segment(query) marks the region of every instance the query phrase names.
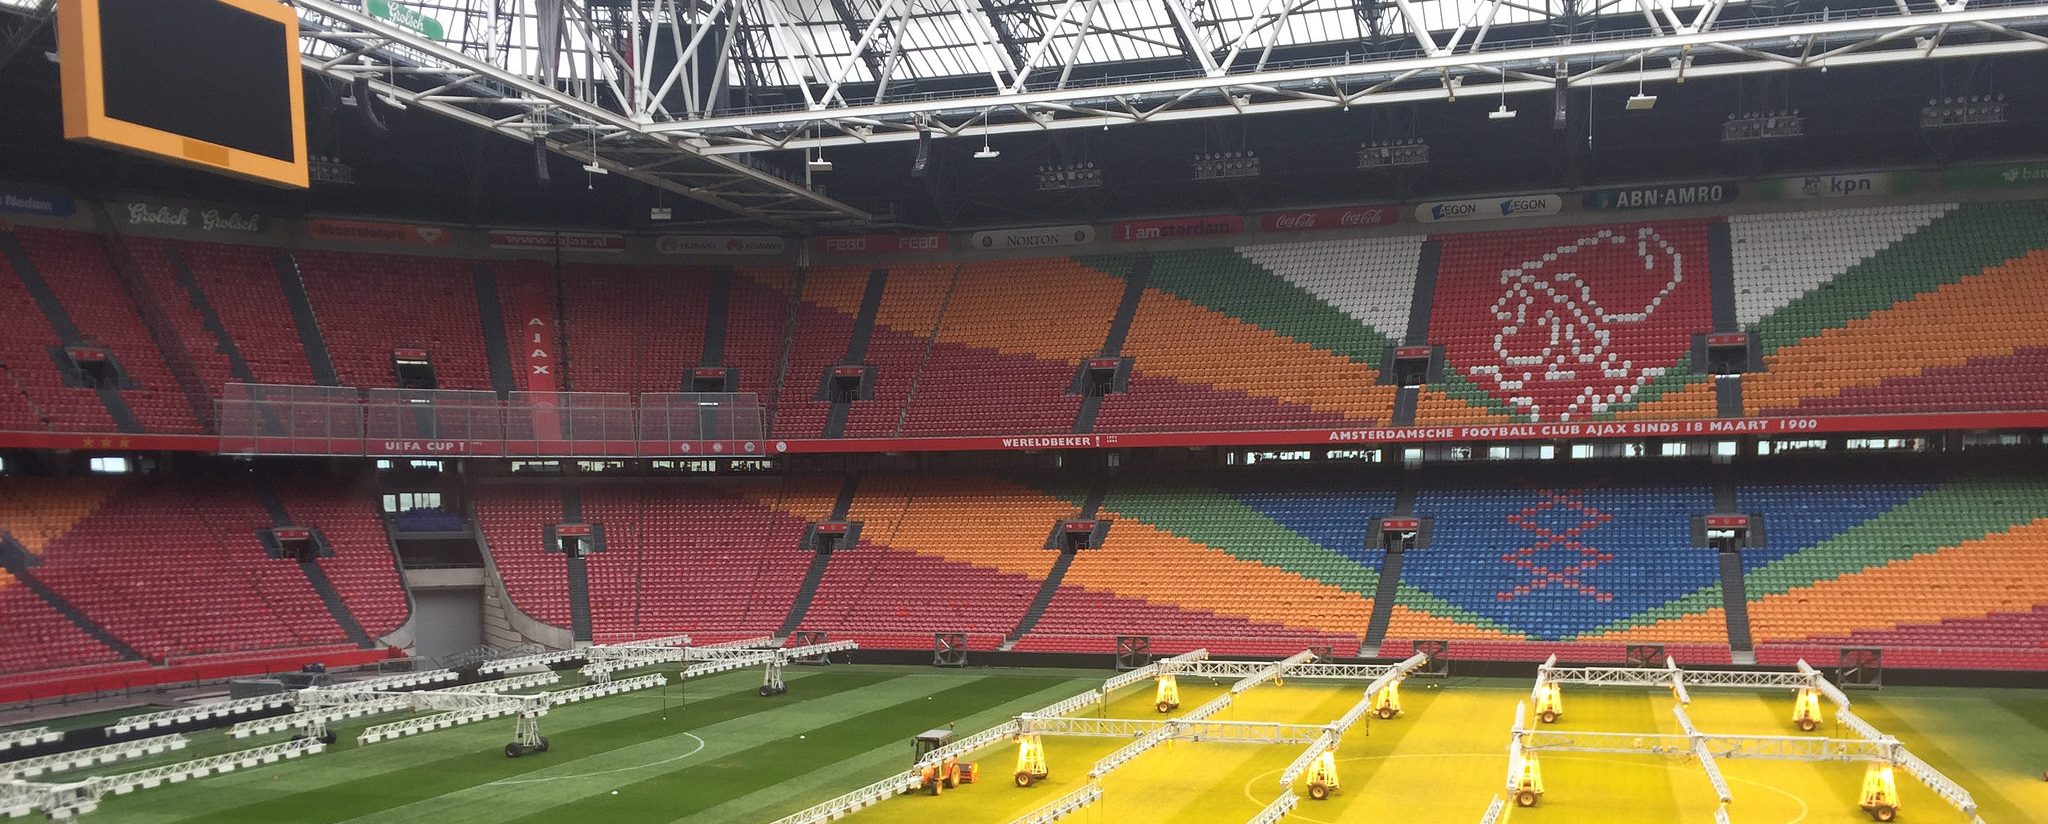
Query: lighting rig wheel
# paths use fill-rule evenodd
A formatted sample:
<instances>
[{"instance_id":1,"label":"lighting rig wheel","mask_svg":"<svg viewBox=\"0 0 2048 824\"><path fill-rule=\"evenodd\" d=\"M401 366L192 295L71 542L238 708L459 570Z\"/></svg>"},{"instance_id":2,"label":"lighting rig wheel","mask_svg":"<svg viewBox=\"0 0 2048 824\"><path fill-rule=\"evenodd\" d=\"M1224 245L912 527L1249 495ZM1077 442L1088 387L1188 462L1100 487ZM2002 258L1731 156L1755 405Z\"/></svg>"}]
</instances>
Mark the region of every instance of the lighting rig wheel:
<instances>
[{"instance_id":1,"label":"lighting rig wheel","mask_svg":"<svg viewBox=\"0 0 2048 824\"><path fill-rule=\"evenodd\" d=\"M322 744L330 745L335 744L338 739L337 734L332 731L328 731L320 735L318 739Z\"/></svg>"},{"instance_id":2,"label":"lighting rig wheel","mask_svg":"<svg viewBox=\"0 0 2048 824\"><path fill-rule=\"evenodd\" d=\"M1376 711L1379 718L1385 720L1389 720L1395 716L1395 711L1390 707L1381 707Z\"/></svg>"},{"instance_id":3,"label":"lighting rig wheel","mask_svg":"<svg viewBox=\"0 0 2048 824\"><path fill-rule=\"evenodd\" d=\"M507 743L504 750L506 757L515 759L520 757L524 753L524 748L516 742Z\"/></svg>"},{"instance_id":4,"label":"lighting rig wheel","mask_svg":"<svg viewBox=\"0 0 2048 824\"><path fill-rule=\"evenodd\" d=\"M549 740L545 735L538 738L538 744L534 751L540 752L544 752L548 751L550 744Z\"/></svg>"},{"instance_id":5,"label":"lighting rig wheel","mask_svg":"<svg viewBox=\"0 0 2048 824\"><path fill-rule=\"evenodd\" d=\"M1534 791L1525 789L1518 792L1515 797L1516 806L1527 808L1536 806L1539 797Z\"/></svg>"},{"instance_id":6,"label":"lighting rig wheel","mask_svg":"<svg viewBox=\"0 0 2048 824\"><path fill-rule=\"evenodd\" d=\"M1816 730L1818 726L1818 722L1813 719L1808 718L1797 721L1799 729L1806 732L1812 732Z\"/></svg>"},{"instance_id":7,"label":"lighting rig wheel","mask_svg":"<svg viewBox=\"0 0 2048 824\"><path fill-rule=\"evenodd\" d=\"M1556 722L1559 716L1556 711L1546 710L1540 714L1539 718L1542 722L1547 724Z\"/></svg>"},{"instance_id":8,"label":"lighting rig wheel","mask_svg":"<svg viewBox=\"0 0 2048 824\"><path fill-rule=\"evenodd\" d=\"M761 697L771 697L776 694L771 686L765 685L759 688L758 693Z\"/></svg>"},{"instance_id":9,"label":"lighting rig wheel","mask_svg":"<svg viewBox=\"0 0 2048 824\"><path fill-rule=\"evenodd\" d=\"M1167 713L1173 710L1177 706L1169 702L1161 701L1156 704L1156 709L1158 713Z\"/></svg>"},{"instance_id":10,"label":"lighting rig wheel","mask_svg":"<svg viewBox=\"0 0 2048 824\"><path fill-rule=\"evenodd\" d=\"M1308 785L1309 797L1315 800L1323 800L1327 799L1330 793L1329 787L1322 783L1312 783Z\"/></svg>"},{"instance_id":11,"label":"lighting rig wheel","mask_svg":"<svg viewBox=\"0 0 2048 824\"><path fill-rule=\"evenodd\" d=\"M1022 788L1030 788L1036 780L1032 774L1026 771L1020 771L1015 774L1014 778L1016 786Z\"/></svg>"},{"instance_id":12,"label":"lighting rig wheel","mask_svg":"<svg viewBox=\"0 0 2048 824\"><path fill-rule=\"evenodd\" d=\"M1869 811L1873 820L1881 822L1890 822L1896 819L1897 815L1897 808L1889 805L1879 805L1874 807Z\"/></svg>"}]
</instances>

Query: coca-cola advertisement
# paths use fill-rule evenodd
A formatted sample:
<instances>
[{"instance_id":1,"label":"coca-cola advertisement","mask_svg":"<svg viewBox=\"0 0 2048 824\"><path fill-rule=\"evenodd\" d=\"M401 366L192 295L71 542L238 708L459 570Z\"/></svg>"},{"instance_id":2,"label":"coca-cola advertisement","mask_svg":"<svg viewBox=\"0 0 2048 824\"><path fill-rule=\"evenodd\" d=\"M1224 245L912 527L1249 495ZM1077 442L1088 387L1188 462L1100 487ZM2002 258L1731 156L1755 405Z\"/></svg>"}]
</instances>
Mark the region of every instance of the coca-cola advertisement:
<instances>
[{"instance_id":1,"label":"coca-cola advertisement","mask_svg":"<svg viewBox=\"0 0 2048 824\"><path fill-rule=\"evenodd\" d=\"M1389 205L1375 205L1332 208L1316 210L1302 210L1268 213L1261 216L1262 231L1271 233L1385 226L1397 223L1400 217L1400 208Z\"/></svg>"}]
</instances>

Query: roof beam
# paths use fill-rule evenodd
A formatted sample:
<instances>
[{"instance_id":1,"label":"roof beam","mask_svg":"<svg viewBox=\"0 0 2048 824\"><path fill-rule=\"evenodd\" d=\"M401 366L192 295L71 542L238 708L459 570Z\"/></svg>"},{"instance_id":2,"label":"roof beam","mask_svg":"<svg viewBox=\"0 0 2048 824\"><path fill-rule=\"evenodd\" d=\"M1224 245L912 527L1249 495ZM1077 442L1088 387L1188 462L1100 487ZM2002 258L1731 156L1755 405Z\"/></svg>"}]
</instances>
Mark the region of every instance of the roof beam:
<instances>
[{"instance_id":1,"label":"roof beam","mask_svg":"<svg viewBox=\"0 0 2048 824\"><path fill-rule=\"evenodd\" d=\"M2048 9L2037 6L1982 7L1965 12L1895 15L1886 10L1859 17L1817 19L1723 31L1643 33L1633 37L1477 49L1484 41L1490 17L1477 14L1467 20L1466 34L1436 45L1434 54L1385 59L1354 55L1349 63L1263 68L1231 64L1228 74L1172 77L1075 88L1025 89L1021 83L962 93L960 97L719 117L652 125L650 131L680 133L710 141L710 155L761 150L758 135L743 142L732 133L742 128L792 135L776 146L794 148L915 139L915 132L901 128L921 115L943 132L940 124L995 114L984 127L991 133L1015 133L1401 102L1444 99L1450 92L1437 78L1510 78L1501 91L1512 94L1553 92L1552 68L1562 65L1567 86L1592 87L1649 81L1741 76L1762 73L2048 51ZM1690 54L1695 59L1624 74L1611 70L1613 65L1632 66L1645 55ZM1913 38L1949 26L1949 37L1932 53L1916 46ZM1824 38L1831 48L1808 53L1800 45Z\"/></svg>"}]
</instances>

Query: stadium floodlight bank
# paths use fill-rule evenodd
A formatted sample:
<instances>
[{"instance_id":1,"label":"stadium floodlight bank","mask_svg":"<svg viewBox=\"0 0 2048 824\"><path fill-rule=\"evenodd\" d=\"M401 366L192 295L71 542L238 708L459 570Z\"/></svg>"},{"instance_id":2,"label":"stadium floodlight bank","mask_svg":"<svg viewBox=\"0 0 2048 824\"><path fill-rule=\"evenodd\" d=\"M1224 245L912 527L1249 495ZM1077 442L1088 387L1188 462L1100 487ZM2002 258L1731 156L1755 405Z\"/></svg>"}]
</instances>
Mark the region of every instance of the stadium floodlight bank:
<instances>
[{"instance_id":1,"label":"stadium floodlight bank","mask_svg":"<svg viewBox=\"0 0 2048 824\"><path fill-rule=\"evenodd\" d=\"M101 764L107 764L184 749L190 742L183 734L173 734L0 763L0 779L24 779L52 773L60 773Z\"/></svg>"},{"instance_id":2,"label":"stadium floodlight bank","mask_svg":"<svg viewBox=\"0 0 2048 824\"><path fill-rule=\"evenodd\" d=\"M554 664L586 658L586 652L582 649L570 649L517 656L489 661L478 666L478 674L492 674L536 667L547 667Z\"/></svg>"},{"instance_id":3,"label":"stadium floodlight bank","mask_svg":"<svg viewBox=\"0 0 2048 824\"><path fill-rule=\"evenodd\" d=\"M1030 812L1014 820L1011 824L1049 824L1100 800L1103 791L1099 784L1091 782L1086 785Z\"/></svg>"},{"instance_id":4,"label":"stadium floodlight bank","mask_svg":"<svg viewBox=\"0 0 2048 824\"><path fill-rule=\"evenodd\" d=\"M1546 689L1564 683L1668 687L1680 702L1674 709L1682 734L1618 732L1557 731L1525 728L1524 705L1518 705L1511 740L1507 792L1523 806L1533 806L1535 796L1524 793L1522 763L1544 750L1612 754L1686 755L1698 758L1723 805L1731 802L1731 794L1716 759L1736 758L1812 762L1856 762L1904 770L1948 803L1980 823L1974 798L1963 787L1909 751L1903 744L1854 714L1848 697L1802 658L1791 672L1684 671L1667 658L1666 668L1559 668L1554 655L1539 667L1532 699L1541 707ZM1719 734L1699 731L1684 711L1687 686L1810 690L1826 697L1835 705L1838 724L1859 736L1851 739L1792 736ZM1895 812L1895 801L1887 800L1883 811ZM1491 811L1483 821L1494 821L1497 814ZM1877 813L1867 801L1864 809Z\"/></svg>"},{"instance_id":5,"label":"stadium floodlight bank","mask_svg":"<svg viewBox=\"0 0 2048 824\"><path fill-rule=\"evenodd\" d=\"M282 708L290 705L290 696L280 694L241 699L123 717L117 722L104 728L109 735L118 735L154 727L169 727L196 721L227 717Z\"/></svg>"},{"instance_id":6,"label":"stadium floodlight bank","mask_svg":"<svg viewBox=\"0 0 2048 824\"><path fill-rule=\"evenodd\" d=\"M21 747L37 746L62 740L64 733L60 731L53 731L46 727L38 727L4 732L0 732L0 751Z\"/></svg>"},{"instance_id":7,"label":"stadium floodlight bank","mask_svg":"<svg viewBox=\"0 0 2048 824\"><path fill-rule=\"evenodd\" d=\"M97 810L100 798L107 794L122 795L133 791L261 765L324 751L326 744L314 739L298 739L110 776L94 777L77 782L54 784L26 782L16 780L0 781L0 814L19 817L39 809L53 819L67 819Z\"/></svg>"},{"instance_id":8,"label":"stadium floodlight bank","mask_svg":"<svg viewBox=\"0 0 2048 824\"><path fill-rule=\"evenodd\" d=\"M1248 824L1276 824L1284 819L1299 803L1299 795L1289 789L1250 819Z\"/></svg>"}]
</instances>

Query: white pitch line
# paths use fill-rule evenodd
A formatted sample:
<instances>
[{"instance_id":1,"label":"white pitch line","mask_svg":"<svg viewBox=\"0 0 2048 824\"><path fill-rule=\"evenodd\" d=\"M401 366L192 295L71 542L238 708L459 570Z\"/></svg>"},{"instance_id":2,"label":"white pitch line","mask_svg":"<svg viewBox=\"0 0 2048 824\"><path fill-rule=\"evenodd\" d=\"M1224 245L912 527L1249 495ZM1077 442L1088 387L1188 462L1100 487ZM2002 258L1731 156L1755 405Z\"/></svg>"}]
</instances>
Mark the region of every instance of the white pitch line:
<instances>
[{"instance_id":1,"label":"white pitch line","mask_svg":"<svg viewBox=\"0 0 2048 824\"><path fill-rule=\"evenodd\" d=\"M693 756L705 748L706 744L703 739L691 733L682 733L682 735L696 741L696 747L687 752L658 761L641 764L586 773L526 778L514 778L502 779L490 782L484 786L494 786L517 785L590 778L666 765Z\"/></svg>"}]
</instances>

